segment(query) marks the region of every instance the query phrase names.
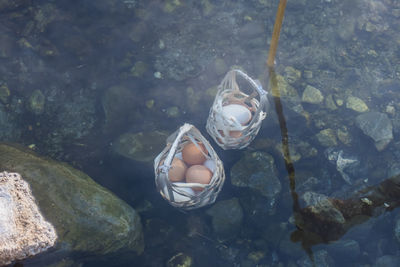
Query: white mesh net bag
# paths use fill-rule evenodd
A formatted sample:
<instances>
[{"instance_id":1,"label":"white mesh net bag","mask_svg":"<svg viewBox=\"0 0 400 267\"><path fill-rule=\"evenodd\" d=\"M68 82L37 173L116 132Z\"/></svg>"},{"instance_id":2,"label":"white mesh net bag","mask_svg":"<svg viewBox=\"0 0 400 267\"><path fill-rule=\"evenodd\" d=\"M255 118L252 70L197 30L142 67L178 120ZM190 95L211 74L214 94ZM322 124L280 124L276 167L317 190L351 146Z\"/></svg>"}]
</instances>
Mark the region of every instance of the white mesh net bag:
<instances>
[{"instance_id":1,"label":"white mesh net bag","mask_svg":"<svg viewBox=\"0 0 400 267\"><path fill-rule=\"evenodd\" d=\"M166 148L156 157L154 161L155 181L157 189L165 200L175 207L187 210L199 208L214 202L222 187L225 179L225 175L222 162L208 141L203 137L198 129L192 125L186 123L168 138Z\"/></svg>"},{"instance_id":2,"label":"white mesh net bag","mask_svg":"<svg viewBox=\"0 0 400 267\"><path fill-rule=\"evenodd\" d=\"M257 134L261 126L262 121L266 116L266 111L269 105L267 94L259 84L242 71L237 69L233 69L228 72L218 87L218 91L213 104L210 110L206 128L208 132L213 138L218 145L224 149L241 149L249 145ZM237 76L240 76L243 80L239 87Z\"/></svg>"}]
</instances>

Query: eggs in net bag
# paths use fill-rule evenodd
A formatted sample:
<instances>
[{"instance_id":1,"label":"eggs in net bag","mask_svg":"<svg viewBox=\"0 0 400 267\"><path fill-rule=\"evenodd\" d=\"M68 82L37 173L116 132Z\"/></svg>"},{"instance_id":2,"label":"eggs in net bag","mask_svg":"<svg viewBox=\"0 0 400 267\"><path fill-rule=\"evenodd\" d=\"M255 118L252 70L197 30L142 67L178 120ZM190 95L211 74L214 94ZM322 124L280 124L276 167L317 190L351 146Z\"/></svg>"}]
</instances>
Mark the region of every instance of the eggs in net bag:
<instances>
[{"instance_id":1,"label":"eggs in net bag","mask_svg":"<svg viewBox=\"0 0 400 267\"><path fill-rule=\"evenodd\" d=\"M209 113L206 128L208 132L213 138L218 145L224 149L241 149L249 145L257 134L261 126L262 121L266 116L266 111L269 106L267 92L262 89L262 86L255 81L242 71L237 69L233 69L228 72L218 87L218 91ZM238 75L241 79L237 80Z\"/></svg>"},{"instance_id":2,"label":"eggs in net bag","mask_svg":"<svg viewBox=\"0 0 400 267\"><path fill-rule=\"evenodd\" d=\"M214 203L217 196L221 189L225 179L225 175L222 162L208 141L203 137L198 129L192 125L186 123L168 138L166 148L156 157L154 161L155 181L157 189L165 200L175 207L187 210L198 208Z\"/></svg>"}]
</instances>

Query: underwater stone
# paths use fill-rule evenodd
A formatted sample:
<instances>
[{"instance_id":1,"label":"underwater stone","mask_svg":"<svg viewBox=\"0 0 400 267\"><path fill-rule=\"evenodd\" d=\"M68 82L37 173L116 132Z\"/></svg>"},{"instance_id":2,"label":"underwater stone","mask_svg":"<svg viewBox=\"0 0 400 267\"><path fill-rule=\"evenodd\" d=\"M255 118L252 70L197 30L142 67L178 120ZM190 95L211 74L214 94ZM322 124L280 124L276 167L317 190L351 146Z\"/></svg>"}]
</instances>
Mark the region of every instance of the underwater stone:
<instances>
[{"instance_id":1,"label":"underwater stone","mask_svg":"<svg viewBox=\"0 0 400 267\"><path fill-rule=\"evenodd\" d=\"M57 238L57 235L53 226L45 220L40 212L27 182L23 180L21 176L17 173L12 173L2 172L0 175L0 266L6 265L16 260L22 260L42 252L54 246Z\"/></svg>"},{"instance_id":2,"label":"underwater stone","mask_svg":"<svg viewBox=\"0 0 400 267\"><path fill-rule=\"evenodd\" d=\"M356 119L356 125L362 130L364 134L370 137L374 140L376 149L380 151L384 150L393 138L393 129L391 121L385 113L375 112L370 112L359 115Z\"/></svg>"},{"instance_id":3,"label":"underwater stone","mask_svg":"<svg viewBox=\"0 0 400 267\"><path fill-rule=\"evenodd\" d=\"M309 85L307 85L302 95L302 101L307 103L316 104L321 104L324 99L323 95L322 95L321 91L314 87Z\"/></svg>"},{"instance_id":4,"label":"underwater stone","mask_svg":"<svg viewBox=\"0 0 400 267\"><path fill-rule=\"evenodd\" d=\"M360 246L358 242L354 240L350 239L346 239L348 240L339 240L330 244L328 248L328 252L336 258L341 260L339 261L345 261L348 263L353 262L357 259L360 254Z\"/></svg>"},{"instance_id":5,"label":"underwater stone","mask_svg":"<svg viewBox=\"0 0 400 267\"><path fill-rule=\"evenodd\" d=\"M394 229L394 234L398 242L400 243L400 217L398 217L396 221L396 223Z\"/></svg>"},{"instance_id":6,"label":"underwater stone","mask_svg":"<svg viewBox=\"0 0 400 267\"><path fill-rule=\"evenodd\" d=\"M180 116L180 111L178 107L176 106L172 106L174 107L170 107L166 109L166 114L168 118L176 118Z\"/></svg>"},{"instance_id":7,"label":"underwater stone","mask_svg":"<svg viewBox=\"0 0 400 267\"><path fill-rule=\"evenodd\" d=\"M234 198L222 201L219 201L205 212L212 217L212 225L215 232L221 240L228 240L233 238L237 236L241 227L243 218L243 211L241 206L237 198Z\"/></svg>"},{"instance_id":8,"label":"underwater stone","mask_svg":"<svg viewBox=\"0 0 400 267\"><path fill-rule=\"evenodd\" d=\"M48 260L56 260L71 254L78 253L89 256L104 255L121 251L129 251L137 253L141 253L144 249L142 227L139 215L128 205L108 190L95 182L86 174L66 164L37 156L31 151L0 143L0 169L9 170L20 173L29 184L40 210L48 221L55 226L59 241L50 253L54 253Z\"/></svg>"},{"instance_id":9,"label":"underwater stone","mask_svg":"<svg viewBox=\"0 0 400 267\"><path fill-rule=\"evenodd\" d=\"M3 12L1 11L11 10L19 7L25 5L29 6L30 0L15 0L9 1L11 0L0 0L0 11Z\"/></svg>"},{"instance_id":10,"label":"underwater stone","mask_svg":"<svg viewBox=\"0 0 400 267\"><path fill-rule=\"evenodd\" d=\"M45 101L45 97L41 91L39 90L35 90L31 95L28 102L28 107L34 114L39 115L43 113L44 109Z\"/></svg>"},{"instance_id":11,"label":"underwater stone","mask_svg":"<svg viewBox=\"0 0 400 267\"><path fill-rule=\"evenodd\" d=\"M349 184L352 184L352 180L350 176L356 176L357 174L361 175L361 171L359 167L360 165L360 160L355 156L351 155L347 152L333 148L329 148L325 150L325 155L328 159L329 161L335 165L337 170L341 175L344 180Z\"/></svg>"},{"instance_id":12,"label":"underwater stone","mask_svg":"<svg viewBox=\"0 0 400 267\"><path fill-rule=\"evenodd\" d=\"M293 84L297 82L301 77L301 71L298 70L294 68L289 66L290 67L286 67L284 71L285 73L285 78L289 84Z\"/></svg>"},{"instance_id":13,"label":"underwater stone","mask_svg":"<svg viewBox=\"0 0 400 267\"><path fill-rule=\"evenodd\" d=\"M336 266L332 258L328 253L326 250L319 250L315 252L313 252L313 260L309 259L311 258L307 256L301 257L303 258L297 261L298 265L304 267L321 266L327 267L332 266Z\"/></svg>"},{"instance_id":14,"label":"underwater stone","mask_svg":"<svg viewBox=\"0 0 400 267\"><path fill-rule=\"evenodd\" d=\"M136 61L134 65L130 70L130 74L135 77L137 77L139 78L143 76L147 70L147 64L141 61Z\"/></svg>"},{"instance_id":15,"label":"underwater stone","mask_svg":"<svg viewBox=\"0 0 400 267\"><path fill-rule=\"evenodd\" d=\"M396 112L396 110L394 106L392 105L394 104L388 104L386 107L385 112L390 115L393 116L395 116Z\"/></svg>"},{"instance_id":16,"label":"underwater stone","mask_svg":"<svg viewBox=\"0 0 400 267\"><path fill-rule=\"evenodd\" d=\"M346 145L350 145L352 141L352 137L349 132L348 128L345 126L343 126L338 129L337 130L337 136L340 141L344 144Z\"/></svg>"},{"instance_id":17,"label":"underwater stone","mask_svg":"<svg viewBox=\"0 0 400 267\"><path fill-rule=\"evenodd\" d=\"M313 77L313 72L310 70L305 70L304 73L304 77L307 79L312 79Z\"/></svg>"},{"instance_id":18,"label":"underwater stone","mask_svg":"<svg viewBox=\"0 0 400 267\"><path fill-rule=\"evenodd\" d=\"M112 148L115 153L120 155L137 161L151 163L157 155L165 147L165 141L169 135L165 132L156 131L152 132L127 133L123 134L114 142Z\"/></svg>"},{"instance_id":19,"label":"underwater stone","mask_svg":"<svg viewBox=\"0 0 400 267\"><path fill-rule=\"evenodd\" d=\"M328 95L325 100L325 105L328 109L332 110L336 110L337 108L337 107L334 100L332 95Z\"/></svg>"},{"instance_id":20,"label":"underwater stone","mask_svg":"<svg viewBox=\"0 0 400 267\"><path fill-rule=\"evenodd\" d=\"M232 167L231 172L231 182L234 186L243 187L248 187L258 192L262 195L268 198L273 199L281 192L281 184L277 176L277 172L274 161L273 157L267 153L263 152L255 151L257 152L245 152L243 157Z\"/></svg>"},{"instance_id":21,"label":"underwater stone","mask_svg":"<svg viewBox=\"0 0 400 267\"><path fill-rule=\"evenodd\" d=\"M335 134L333 130L329 128L327 129L321 130L316 136L318 140L321 145L327 147L336 146L337 144L337 139Z\"/></svg>"},{"instance_id":22,"label":"underwater stone","mask_svg":"<svg viewBox=\"0 0 400 267\"><path fill-rule=\"evenodd\" d=\"M351 96L349 96L346 101L346 108L351 109L355 111L360 113L368 111L369 108L368 107L364 101L357 97Z\"/></svg>"},{"instance_id":23,"label":"underwater stone","mask_svg":"<svg viewBox=\"0 0 400 267\"><path fill-rule=\"evenodd\" d=\"M322 194L311 192L307 192L302 195L302 198L310 209L313 214L318 217L323 218L323 220L328 222L332 222L336 224L345 224L345 219L342 213L332 204L328 197Z\"/></svg>"},{"instance_id":24,"label":"underwater stone","mask_svg":"<svg viewBox=\"0 0 400 267\"><path fill-rule=\"evenodd\" d=\"M8 101L10 95L10 91L7 85L5 84L4 84L0 86L0 101L5 104L9 102Z\"/></svg>"},{"instance_id":25,"label":"underwater stone","mask_svg":"<svg viewBox=\"0 0 400 267\"><path fill-rule=\"evenodd\" d=\"M188 255L183 253L179 253L170 258L166 264L166 267L192 267L193 265L193 259Z\"/></svg>"},{"instance_id":26,"label":"underwater stone","mask_svg":"<svg viewBox=\"0 0 400 267\"><path fill-rule=\"evenodd\" d=\"M273 96L278 97L280 97L283 106L287 108L288 108L289 113L285 113L287 120L294 118L298 119L301 116L304 120L304 114L305 112L301 104L301 99L298 93L294 87L289 84L283 76L279 75L277 75L277 82L279 90L277 93L274 89L270 92Z\"/></svg>"},{"instance_id":27,"label":"underwater stone","mask_svg":"<svg viewBox=\"0 0 400 267\"><path fill-rule=\"evenodd\" d=\"M374 267L391 267L400 266L400 257L395 255L385 255L378 258L373 266Z\"/></svg>"}]
</instances>

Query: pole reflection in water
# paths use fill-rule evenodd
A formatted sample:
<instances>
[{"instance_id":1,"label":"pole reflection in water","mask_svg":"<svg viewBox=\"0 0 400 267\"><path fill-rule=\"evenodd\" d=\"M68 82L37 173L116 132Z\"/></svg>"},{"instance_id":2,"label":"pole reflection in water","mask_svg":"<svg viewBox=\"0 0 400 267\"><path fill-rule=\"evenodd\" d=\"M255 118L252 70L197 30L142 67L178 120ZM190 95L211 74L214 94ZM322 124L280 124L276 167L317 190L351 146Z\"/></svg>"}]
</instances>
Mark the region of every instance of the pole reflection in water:
<instances>
[{"instance_id":1,"label":"pole reflection in water","mask_svg":"<svg viewBox=\"0 0 400 267\"><path fill-rule=\"evenodd\" d=\"M269 69L269 81L279 122L282 139L282 145L285 165L290 181L290 190L292 198L292 202L294 223L298 229L291 233L291 240L294 242L300 242L303 248L307 253L313 262L313 258L312 247L319 244L328 243L339 239L350 229L368 220L369 218L378 216L387 211L390 211L400 206L400 175L393 176L374 186L371 186L359 191L349 193L350 197L346 199L342 199L329 197L315 193L305 193L302 197L309 204L301 209L298 195L296 192L295 169L290 156L289 145L288 131L282 105L275 71L271 66Z\"/></svg>"},{"instance_id":2,"label":"pole reflection in water","mask_svg":"<svg viewBox=\"0 0 400 267\"><path fill-rule=\"evenodd\" d=\"M293 241L302 243L303 247L309 248L314 245L322 243L326 243L340 239L349 229L368 220L370 218L382 214L383 212L390 211L400 206L400 174L387 179L375 186L371 186L355 193L346 199L337 199L333 198L319 199L312 205L301 209L297 214L295 221L298 230L294 231L291 236ZM321 209L322 205L326 208Z\"/></svg>"}]
</instances>

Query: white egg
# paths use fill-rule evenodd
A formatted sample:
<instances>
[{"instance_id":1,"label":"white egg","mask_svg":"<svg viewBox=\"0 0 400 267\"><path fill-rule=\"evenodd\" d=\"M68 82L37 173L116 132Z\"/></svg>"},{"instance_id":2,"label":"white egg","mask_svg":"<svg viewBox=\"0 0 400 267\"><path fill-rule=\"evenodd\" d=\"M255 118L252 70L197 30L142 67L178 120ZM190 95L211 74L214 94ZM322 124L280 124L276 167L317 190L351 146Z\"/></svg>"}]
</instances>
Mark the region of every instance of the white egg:
<instances>
[{"instance_id":1,"label":"white egg","mask_svg":"<svg viewBox=\"0 0 400 267\"><path fill-rule=\"evenodd\" d=\"M237 104L228 104L230 105L223 106L222 109L223 115L228 118L230 118L234 117L237 121L243 125L245 125L249 122L251 118L251 114L250 110L243 105Z\"/></svg>"},{"instance_id":2,"label":"white egg","mask_svg":"<svg viewBox=\"0 0 400 267\"><path fill-rule=\"evenodd\" d=\"M184 159L182 157L182 152L179 152L175 154L175 157L180 159L180 160Z\"/></svg>"},{"instance_id":3,"label":"white egg","mask_svg":"<svg viewBox=\"0 0 400 267\"><path fill-rule=\"evenodd\" d=\"M185 196L178 193L172 190L174 198L174 202L184 202L190 200L190 197ZM191 196L194 196L195 194L195 193L192 188L187 187L182 187L177 190L179 190L184 192ZM166 199L170 199L168 196L168 192L165 186L164 189L164 195L168 198ZM173 183L176 184L181 184L179 183Z\"/></svg>"},{"instance_id":4,"label":"white egg","mask_svg":"<svg viewBox=\"0 0 400 267\"><path fill-rule=\"evenodd\" d=\"M212 172L214 173L215 169L215 164L214 160L210 159L207 160L202 164L206 167Z\"/></svg>"}]
</instances>

